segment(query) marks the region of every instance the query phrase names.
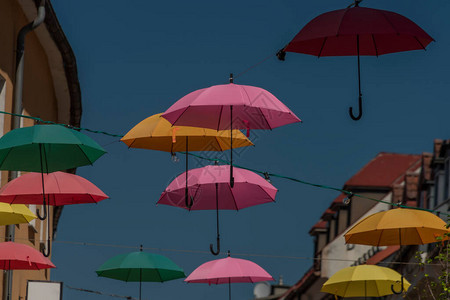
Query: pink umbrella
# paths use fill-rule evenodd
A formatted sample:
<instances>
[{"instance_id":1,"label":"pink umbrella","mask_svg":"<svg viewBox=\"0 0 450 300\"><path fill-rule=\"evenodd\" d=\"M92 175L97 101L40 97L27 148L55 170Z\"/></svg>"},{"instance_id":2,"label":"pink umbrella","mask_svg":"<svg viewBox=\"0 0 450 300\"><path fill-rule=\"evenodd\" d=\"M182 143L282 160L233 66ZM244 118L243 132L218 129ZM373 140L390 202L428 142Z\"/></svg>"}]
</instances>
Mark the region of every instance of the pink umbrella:
<instances>
[{"instance_id":1,"label":"pink umbrella","mask_svg":"<svg viewBox=\"0 0 450 300\"><path fill-rule=\"evenodd\" d=\"M187 283L206 283L210 285L213 284L229 284L229 299L231 299L231 283L253 283L263 281L274 281L273 277L257 264L252 261L230 257L229 251L227 258L210 261L203 264L194 270L185 280Z\"/></svg>"},{"instance_id":2,"label":"pink umbrella","mask_svg":"<svg viewBox=\"0 0 450 300\"><path fill-rule=\"evenodd\" d=\"M185 202L185 188L186 180L184 172L172 181L162 194L158 203L182 208L190 210L216 210L217 222L217 251L214 251L211 244L210 249L214 255L218 255L220 251L219 216L219 210L239 210L248 207L271 202L274 202L277 189L260 176L250 171L243 169L235 168L235 187L231 188L228 177L230 166L226 165L211 165L200 168L189 170L189 182L188 187L190 195L194 195L192 199L193 203L191 207L186 207Z\"/></svg>"},{"instance_id":3,"label":"pink umbrella","mask_svg":"<svg viewBox=\"0 0 450 300\"><path fill-rule=\"evenodd\" d=\"M249 86L233 84L232 73L230 76L230 84L212 86L208 88L197 90L185 96L172 105L162 116L174 125L185 126L192 126L216 129L216 130L237 129L247 129L247 136L250 129L271 129L291 123L302 122L292 111L273 95L269 92L261 88ZM232 188L234 184L233 177L233 166L230 169L230 182ZM231 134L231 166L233 161L232 138Z\"/></svg>"},{"instance_id":4,"label":"pink umbrella","mask_svg":"<svg viewBox=\"0 0 450 300\"><path fill-rule=\"evenodd\" d=\"M4 187L0 189L0 202L4 202L12 204L34 204L38 205L42 204L42 197L48 197L48 205L60 206L63 205L87 203L95 203L108 198L101 190L89 181L79 176L63 172L54 172L49 174L33 173L28 173L17 178L7 183ZM45 256L49 256L50 246L50 235L48 237L46 250L43 252ZM47 225L50 233L50 221L48 220Z\"/></svg>"},{"instance_id":5,"label":"pink umbrella","mask_svg":"<svg viewBox=\"0 0 450 300\"><path fill-rule=\"evenodd\" d=\"M44 174L44 186L45 194L48 198L48 204L56 206L76 204L87 203L96 203L109 197L92 183L82 177L73 174L61 172L52 172L54 173ZM7 183L4 187L0 189L0 202L4 202L12 204L42 204L43 189L41 183L41 173L27 173Z\"/></svg>"}]
</instances>

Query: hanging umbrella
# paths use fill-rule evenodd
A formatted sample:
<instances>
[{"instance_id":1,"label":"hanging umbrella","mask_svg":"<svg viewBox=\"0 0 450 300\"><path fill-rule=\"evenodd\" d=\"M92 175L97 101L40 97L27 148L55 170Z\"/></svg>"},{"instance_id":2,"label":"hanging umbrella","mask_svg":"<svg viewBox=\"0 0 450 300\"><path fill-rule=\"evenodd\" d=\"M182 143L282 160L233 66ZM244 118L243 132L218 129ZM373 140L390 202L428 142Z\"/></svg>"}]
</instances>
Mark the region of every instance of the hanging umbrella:
<instances>
[{"instance_id":1,"label":"hanging umbrella","mask_svg":"<svg viewBox=\"0 0 450 300\"><path fill-rule=\"evenodd\" d=\"M22 244L11 242L4 242L0 244L0 269L7 270L38 270L51 268L55 268L55 265L48 259L43 256L40 252L33 248L29 246ZM12 299L8 289L8 293L7 300Z\"/></svg>"},{"instance_id":2,"label":"hanging umbrella","mask_svg":"<svg viewBox=\"0 0 450 300\"><path fill-rule=\"evenodd\" d=\"M210 261L201 265L192 272L185 280L187 283L206 283L210 285L213 284L229 284L229 299L231 299L231 283L253 283L263 281L274 281L273 277L257 264L252 261L230 257L229 251L227 258Z\"/></svg>"},{"instance_id":3,"label":"hanging umbrella","mask_svg":"<svg viewBox=\"0 0 450 300\"><path fill-rule=\"evenodd\" d=\"M174 125L181 126L194 126L214 129L217 130L246 129L247 133L251 129L271 129L291 123L302 122L292 111L273 95L269 92L261 88L251 86L239 85L233 83L232 73L230 79L230 84L222 85L218 85L195 91L183 97L170 107L162 116ZM234 184L233 173L233 132L231 132L230 137L231 158L230 179L230 184L232 188Z\"/></svg>"},{"instance_id":4,"label":"hanging umbrella","mask_svg":"<svg viewBox=\"0 0 450 300\"><path fill-rule=\"evenodd\" d=\"M346 8L325 13L315 18L306 25L302 29L277 55L280 60L284 60L287 52L303 53L320 57L327 56L357 56L358 71L359 105L359 114L355 117L351 106L349 109L350 116L354 120L359 120L362 115L362 96L360 78L360 56L377 56L391 53L414 50L425 50L426 46L434 40L423 30L408 18L393 12L383 10L359 7L360 0L356 0L354 4Z\"/></svg>"},{"instance_id":5,"label":"hanging umbrella","mask_svg":"<svg viewBox=\"0 0 450 300\"><path fill-rule=\"evenodd\" d=\"M6 203L0 203L0 226L17 224L24 223L28 223L33 220L37 218L25 205L19 204L15 204L11 205Z\"/></svg>"},{"instance_id":6,"label":"hanging umbrella","mask_svg":"<svg viewBox=\"0 0 450 300\"><path fill-rule=\"evenodd\" d=\"M139 282L139 299L141 299L141 292L142 282L163 282L186 277L183 270L167 257L160 255L142 252L142 244L140 251L119 255L112 258L105 262L96 272L98 276L129 282Z\"/></svg>"},{"instance_id":7,"label":"hanging umbrella","mask_svg":"<svg viewBox=\"0 0 450 300\"><path fill-rule=\"evenodd\" d=\"M323 285L321 291L322 292L333 294L344 298L351 297L377 297L381 297L393 294L390 286L395 286L405 292L409 289L410 283L406 279L403 286L401 286L401 275L397 272L391 269L374 265L360 265L342 269L330 277Z\"/></svg>"},{"instance_id":8,"label":"hanging umbrella","mask_svg":"<svg viewBox=\"0 0 450 300\"><path fill-rule=\"evenodd\" d=\"M45 192L47 199L49 205L57 206L87 203L96 203L108 198L101 190L92 183L82 177L73 174L62 172L54 172L47 174L43 174L44 180ZM28 173L11 181L0 189L0 202L4 202L12 204L42 204L42 196L41 173Z\"/></svg>"},{"instance_id":9,"label":"hanging umbrella","mask_svg":"<svg viewBox=\"0 0 450 300\"><path fill-rule=\"evenodd\" d=\"M189 198L187 185L188 183L188 151L224 151L230 149L230 132L225 130L216 130L204 128L183 126L177 126L173 127L167 120L161 117L162 114L157 114L147 118L139 123L126 134L121 140L123 142L131 148L137 148L164 151L172 153L185 151L186 159L186 177L185 200L187 208L192 204L188 200ZM253 145L253 143L238 130L232 130L234 148L244 147Z\"/></svg>"},{"instance_id":10,"label":"hanging umbrella","mask_svg":"<svg viewBox=\"0 0 450 300\"><path fill-rule=\"evenodd\" d=\"M86 165L90 165L101 156L107 152L93 140L87 136L79 132L60 125L34 125L34 126L15 129L9 132L0 138L0 170L24 171L33 172L40 172L41 176L44 216L37 215L39 219L44 220L49 214L49 208L46 204L45 195L44 173L52 172L74 168ZM47 221L48 232L50 232L50 225ZM48 256L49 252L43 255Z\"/></svg>"},{"instance_id":11,"label":"hanging umbrella","mask_svg":"<svg viewBox=\"0 0 450 300\"><path fill-rule=\"evenodd\" d=\"M259 175L245 169L235 168L235 187L231 188L228 177L230 166L226 165L212 165L190 170L191 178L188 188L191 195L193 195L193 205L187 210L216 210L217 240L217 251L213 251L213 245L210 245L210 250L214 255L218 255L220 251L219 216L219 210L237 210L265 203L274 202L277 189ZM184 203L184 195L185 177L182 173L170 183L160 197L158 204L168 205L187 209Z\"/></svg>"},{"instance_id":12,"label":"hanging umbrella","mask_svg":"<svg viewBox=\"0 0 450 300\"><path fill-rule=\"evenodd\" d=\"M443 220L429 212L420 210L398 208L390 210L376 213L365 218L352 227L345 235L345 242L351 244L357 244L377 246L404 245L421 245L436 242L439 236L444 240L448 239L448 235L450 231L446 226L447 225ZM393 289L391 290L397 294L402 292L398 292ZM403 275L402 277L402 287L403 285Z\"/></svg>"}]
</instances>

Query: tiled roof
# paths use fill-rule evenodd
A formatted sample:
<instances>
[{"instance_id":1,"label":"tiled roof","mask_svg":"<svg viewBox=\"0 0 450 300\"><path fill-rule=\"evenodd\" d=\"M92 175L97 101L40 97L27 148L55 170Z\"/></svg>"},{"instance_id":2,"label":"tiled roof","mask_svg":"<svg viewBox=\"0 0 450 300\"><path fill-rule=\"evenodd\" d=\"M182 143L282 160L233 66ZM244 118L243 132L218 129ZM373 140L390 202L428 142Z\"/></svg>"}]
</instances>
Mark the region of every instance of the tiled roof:
<instances>
[{"instance_id":1,"label":"tiled roof","mask_svg":"<svg viewBox=\"0 0 450 300\"><path fill-rule=\"evenodd\" d=\"M406 171L412 171L420 167L420 162L421 156L408 154L387 153L381 152L345 183L345 187L385 187L387 188L398 181L402 180Z\"/></svg>"},{"instance_id":2,"label":"tiled roof","mask_svg":"<svg viewBox=\"0 0 450 300\"><path fill-rule=\"evenodd\" d=\"M327 221L319 220L321 221L319 221L313 226L311 228L309 232L310 234L316 229L326 229L327 227Z\"/></svg>"}]
</instances>

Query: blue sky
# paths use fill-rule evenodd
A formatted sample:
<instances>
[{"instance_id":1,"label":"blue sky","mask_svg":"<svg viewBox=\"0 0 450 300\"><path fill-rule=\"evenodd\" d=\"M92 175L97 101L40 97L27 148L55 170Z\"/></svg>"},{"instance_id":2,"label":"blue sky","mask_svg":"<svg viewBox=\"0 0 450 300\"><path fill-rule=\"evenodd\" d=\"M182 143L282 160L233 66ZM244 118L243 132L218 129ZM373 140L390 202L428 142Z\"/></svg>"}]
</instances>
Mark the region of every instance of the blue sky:
<instances>
[{"instance_id":1,"label":"blue sky","mask_svg":"<svg viewBox=\"0 0 450 300\"><path fill-rule=\"evenodd\" d=\"M348 107L357 105L356 57L339 57L321 58L288 52L285 63L278 61L275 56L236 79L234 83L258 86L271 91L305 122L278 128L270 132L252 131L251 139L257 145L235 156L237 164L318 183L339 187L379 152L420 153L432 150L433 139L449 137L448 115L450 110L448 95L450 61L447 56L450 50L450 20L446 13L450 7L449 1L365 0L361 6L390 10L412 19L436 40L424 51L415 51L361 59L365 116L357 123L348 117ZM311 19L324 12L346 7L351 1L324 0L320 1L184 1L52 0L53 6L77 58L83 105L82 127L123 134L144 118L163 111L184 95L197 89L227 82L229 73L239 73L280 49ZM217 258L207 253L210 243L215 242L215 213L211 211L188 212L180 209L155 205L161 193L174 177L183 172L184 162L173 164L168 153L129 149L114 138L91 134L109 152L92 166L79 168L77 172L97 185L112 198L95 205L66 206L60 221L52 259L57 267L52 273L52 280L61 281L70 286L138 297L138 285L96 277L94 270L110 257L134 250L129 248L75 245L67 242L82 242L137 247L141 244L171 258L189 274L201 263ZM276 203L221 214L222 249L237 253L306 257L313 256L313 244L308 232L338 193L273 178L272 183L280 190ZM180 280L166 283L144 283L143 299L227 299L227 287L184 283ZM277 279L282 274L286 284L294 284L312 264L312 260L251 256L239 256L258 263ZM252 299L252 284L235 284L233 288L233 299ZM82 293L65 288L64 299L100 299L109 297ZM191 166L206 164L192 160ZM180 252L157 249L185 250Z\"/></svg>"}]
</instances>

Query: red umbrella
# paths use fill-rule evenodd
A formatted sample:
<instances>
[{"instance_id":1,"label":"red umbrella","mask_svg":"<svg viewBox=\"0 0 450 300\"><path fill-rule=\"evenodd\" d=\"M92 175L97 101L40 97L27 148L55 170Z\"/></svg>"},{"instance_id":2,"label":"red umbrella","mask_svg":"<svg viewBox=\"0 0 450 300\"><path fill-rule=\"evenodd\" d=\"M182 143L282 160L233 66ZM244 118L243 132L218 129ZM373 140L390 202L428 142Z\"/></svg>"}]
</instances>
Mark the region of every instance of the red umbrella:
<instances>
[{"instance_id":1,"label":"red umbrella","mask_svg":"<svg viewBox=\"0 0 450 300\"><path fill-rule=\"evenodd\" d=\"M96 203L109 197L92 183L82 177L73 174L61 172L52 172L54 173L44 174L44 186L45 194L48 199L48 204L56 206L87 203ZM41 183L41 173L28 173L11 181L0 189L0 202L4 202L12 204L34 204L38 205L42 204L43 189Z\"/></svg>"},{"instance_id":2,"label":"red umbrella","mask_svg":"<svg viewBox=\"0 0 450 300\"><path fill-rule=\"evenodd\" d=\"M359 120L362 115L362 97L360 79L360 55L375 56L391 53L414 50L425 50L426 46L434 40L428 34L412 21L402 15L392 12L383 10L359 7L360 0L355 0L354 4L346 8L325 13L315 18L306 25L302 29L289 44L279 51L277 55L280 60L284 60L286 52L292 52L308 54L320 57L325 56L357 56L358 66L359 106L359 115L355 117L350 106L349 113L353 120Z\"/></svg>"},{"instance_id":3,"label":"red umbrella","mask_svg":"<svg viewBox=\"0 0 450 300\"><path fill-rule=\"evenodd\" d=\"M13 242L4 242L0 244L0 269L7 270L38 270L42 269L55 268L55 265L48 259L43 256L40 252L33 248L27 245Z\"/></svg>"},{"instance_id":4,"label":"red umbrella","mask_svg":"<svg viewBox=\"0 0 450 300\"><path fill-rule=\"evenodd\" d=\"M273 277L261 267L252 261L230 257L229 251L227 258L210 261L203 264L194 270L185 280L186 282L191 283L225 284L229 284L229 299L231 299L231 283L253 283L263 281L274 281Z\"/></svg>"},{"instance_id":5,"label":"red umbrella","mask_svg":"<svg viewBox=\"0 0 450 300\"><path fill-rule=\"evenodd\" d=\"M54 172L49 174L39 173L28 173L17 178L7 183L4 187L0 189L0 202L4 202L12 204L34 204L38 205L42 204L42 197L45 195L48 200L48 205L52 205L56 206L73 204L88 203L95 203L108 198L102 191L89 181L77 175L61 172ZM48 236L47 245L44 255L48 257L50 250L50 236ZM48 228L48 232L50 232L50 221L48 220L47 224Z\"/></svg>"},{"instance_id":6,"label":"red umbrella","mask_svg":"<svg viewBox=\"0 0 450 300\"><path fill-rule=\"evenodd\" d=\"M48 259L43 256L40 252L33 248L29 246L23 244L11 242L4 242L0 244L0 269L7 270L38 270L51 268L55 268L55 265ZM10 291L8 288L8 294L7 299L11 299Z\"/></svg>"}]
</instances>

